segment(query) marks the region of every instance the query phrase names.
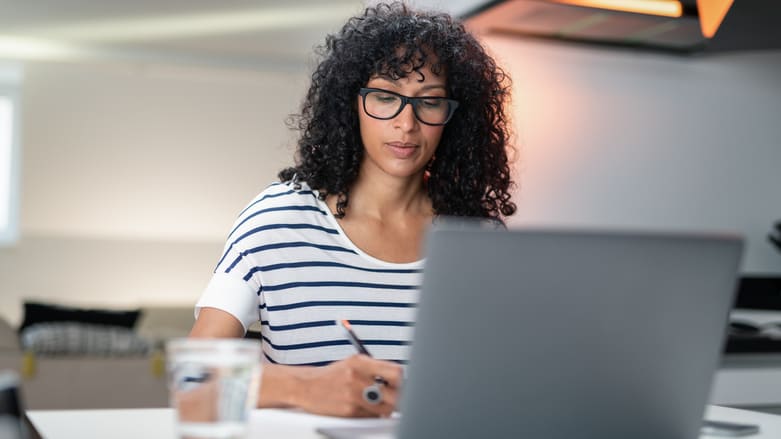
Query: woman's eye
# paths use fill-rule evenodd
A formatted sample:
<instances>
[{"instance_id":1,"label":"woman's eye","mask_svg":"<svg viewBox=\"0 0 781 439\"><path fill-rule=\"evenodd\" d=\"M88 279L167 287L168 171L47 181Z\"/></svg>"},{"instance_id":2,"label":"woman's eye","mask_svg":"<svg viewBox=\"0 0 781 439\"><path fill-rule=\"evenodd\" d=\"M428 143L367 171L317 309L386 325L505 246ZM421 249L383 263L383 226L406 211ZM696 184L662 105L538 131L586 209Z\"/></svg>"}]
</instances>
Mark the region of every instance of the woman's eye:
<instances>
[{"instance_id":1,"label":"woman's eye","mask_svg":"<svg viewBox=\"0 0 781 439\"><path fill-rule=\"evenodd\" d=\"M441 107L444 103L444 99L427 99L422 101L422 103L425 107L430 108L437 108Z\"/></svg>"},{"instance_id":2,"label":"woman's eye","mask_svg":"<svg viewBox=\"0 0 781 439\"><path fill-rule=\"evenodd\" d=\"M399 98L393 95L381 94L375 94L375 99L380 102L383 103L390 103L395 101Z\"/></svg>"}]
</instances>

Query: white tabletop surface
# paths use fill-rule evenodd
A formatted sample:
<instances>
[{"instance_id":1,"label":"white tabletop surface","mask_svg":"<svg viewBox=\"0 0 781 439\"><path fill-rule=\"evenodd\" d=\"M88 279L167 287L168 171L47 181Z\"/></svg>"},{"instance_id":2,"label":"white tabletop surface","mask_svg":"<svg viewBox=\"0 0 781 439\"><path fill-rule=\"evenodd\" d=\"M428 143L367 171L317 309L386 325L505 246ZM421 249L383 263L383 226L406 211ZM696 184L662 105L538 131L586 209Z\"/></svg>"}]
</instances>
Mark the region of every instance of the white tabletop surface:
<instances>
[{"instance_id":1,"label":"white tabletop surface","mask_svg":"<svg viewBox=\"0 0 781 439\"><path fill-rule=\"evenodd\" d=\"M45 439L89 439L94 438L131 439L172 439L176 437L174 426L174 413L170 408L151 409L81 410L28 411L29 418ZM322 439L315 431L316 427L345 425L353 425L376 422L376 420L355 420L312 415L290 410L263 409L253 411L251 418L251 438ZM781 416L709 405L706 415L706 419L760 424L760 434L748 437L752 439L781 439Z\"/></svg>"}]
</instances>

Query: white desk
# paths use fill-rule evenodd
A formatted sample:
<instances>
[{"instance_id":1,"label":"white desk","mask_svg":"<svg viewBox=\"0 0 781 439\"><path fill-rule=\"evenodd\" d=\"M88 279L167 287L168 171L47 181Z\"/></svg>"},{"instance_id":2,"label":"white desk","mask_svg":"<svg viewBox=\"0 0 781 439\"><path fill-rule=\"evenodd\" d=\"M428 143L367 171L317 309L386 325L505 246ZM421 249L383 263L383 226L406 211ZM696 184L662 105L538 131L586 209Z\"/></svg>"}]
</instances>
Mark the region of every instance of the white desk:
<instances>
[{"instance_id":1,"label":"white desk","mask_svg":"<svg viewBox=\"0 0 781 439\"><path fill-rule=\"evenodd\" d=\"M28 411L28 416L45 439L125 439L175 439L174 414L171 409L80 410ZM251 438L272 439L276 438L293 439L323 439L315 431L316 427L332 425L352 425L362 421L311 415L289 410L262 409L254 411L251 418L252 430ZM709 406L707 413L708 419L760 424L761 434L748 437L752 439L781 439L781 416L714 406Z\"/></svg>"},{"instance_id":2,"label":"white desk","mask_svg":"<svg viewBox=\"0 0 781 439\"><path fill-rule=\"evenodd\" d=\"M760 353L758 354L729 354L725 356L719 369L715 374L709 403L719 405L744 406L781 406L781 353ZM781 312L771 311L736 309L731 312L730 317L733 320L749 322L759 325L775 322L781 322Z\"/></svg>"}]
</instances>

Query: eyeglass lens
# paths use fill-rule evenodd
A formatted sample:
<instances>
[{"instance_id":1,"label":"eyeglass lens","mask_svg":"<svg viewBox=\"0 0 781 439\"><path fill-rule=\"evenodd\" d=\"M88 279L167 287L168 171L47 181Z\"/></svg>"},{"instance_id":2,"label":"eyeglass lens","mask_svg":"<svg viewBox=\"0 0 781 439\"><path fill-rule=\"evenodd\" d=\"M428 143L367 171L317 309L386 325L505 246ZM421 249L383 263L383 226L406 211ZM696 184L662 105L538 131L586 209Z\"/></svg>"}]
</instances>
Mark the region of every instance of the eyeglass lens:
<instances>
[{"instance_id":1,"label":"eyeglass lens","mask_svg":"<svg viewBox=\"0 0 781 439\"><path fill-rule=\"evenodd\" d=\"M451 114L454 109L446 98L424 98L408 98L411 102L416 116L421 122L429 124L442 124L448 121ZM401 111L405 101L399 96L394 94L381 91L370 91L366 93L364 102L366 112L371 116L382 119L389 119L397 115Z\"/></svg>"}]
</instances>

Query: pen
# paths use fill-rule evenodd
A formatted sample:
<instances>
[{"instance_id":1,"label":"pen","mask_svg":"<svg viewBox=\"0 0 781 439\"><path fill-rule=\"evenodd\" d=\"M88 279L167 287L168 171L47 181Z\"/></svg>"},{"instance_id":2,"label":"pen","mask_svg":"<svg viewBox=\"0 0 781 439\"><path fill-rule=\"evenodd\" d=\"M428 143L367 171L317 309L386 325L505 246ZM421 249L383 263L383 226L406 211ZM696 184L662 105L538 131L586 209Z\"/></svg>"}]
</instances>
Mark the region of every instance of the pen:
<instances>
[{"instance_id":1,"label":"pen","mask_svg":"<svg viewBox=\"0 0 781 439\"><path fill-rule=\"evenodd\" d=\"M355 347L358 352L367 356L373 358L372 356L365 347L363 343L360 339L354 332L348 320L344 319L339 322L344 330L347 337L351 344ZM381 384L386 385L388 384L386 380L381 377L375 377L375 381Z\"/></svg>"},{"instance_id":2,"label":"pen","mask_svg":"<svg viewBox=\"0 0 781 439\"><path fill-rule=\"evenodd\" d=\"M355 347L358 352L367 356L372 357L372 356L365 347L362 342L354 332L348 320L344 319L339 322L344 330L347 337L351 344Z\"/></svg>"}]
</instances>

